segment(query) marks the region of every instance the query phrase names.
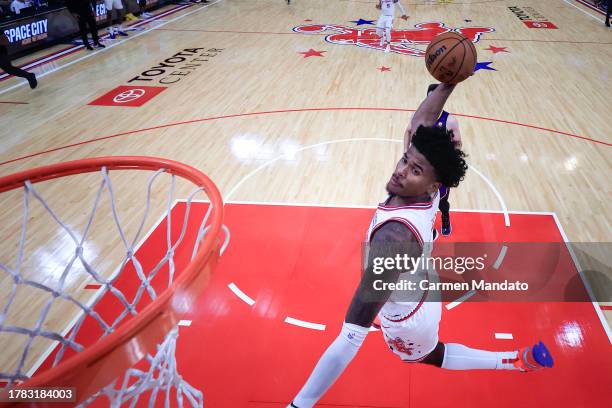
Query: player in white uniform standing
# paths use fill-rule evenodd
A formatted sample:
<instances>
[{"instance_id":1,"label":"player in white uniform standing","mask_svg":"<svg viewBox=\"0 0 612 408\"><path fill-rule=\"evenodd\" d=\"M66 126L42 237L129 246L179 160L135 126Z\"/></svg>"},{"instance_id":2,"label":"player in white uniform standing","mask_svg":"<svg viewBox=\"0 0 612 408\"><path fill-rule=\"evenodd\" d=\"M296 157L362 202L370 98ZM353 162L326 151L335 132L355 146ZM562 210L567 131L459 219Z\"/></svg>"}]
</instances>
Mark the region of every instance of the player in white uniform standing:
<instances>
[{"instance_id":1,"label":"player in white uniform standing","mask_svg":"<svg viewBox=\"0 0 612 408\"><path fill-rule=\"evenodd\" d=\"M519 350L504 352L496 352L469 348L461 344L440 342L438 336L438 328L441 315L441 304L438 292L423 290L397 290L389 284L417 282L424 280L436 282L436 272L421 265L413 269L409 266L382 266L377 260L399 257L414 259L431 254L434 222L439 200L438 191L441 184L457 188L467 169L464 154L453 142L453 136L446 128L434 126L446 101L454 89L453 85L441 84L420 104L411 121L411 144L402 156L386 186L389 196L377 209L367 234L369 244L366 268L348 310L340 334L322 356L305 384L288 407L310 408L317 402L345 369L361 347L374 320L378 316L385 341L391 350L407 363L424 363L451 370L468 370L479 369L532 371L553 365L552 357L542 342Z\"/></svg>"},{"instance_id":2,"label":"player in white uniform standing","mask_svg":"<svg viewBox=\"0 0 612 408\"><path fill-rule=\"evenodd\" d=\"M401 18L407 21L408 17L404 9L399 0L378 0L376 8L382 10L376 25L376 34L381 38L380 43L381 47L386 45L385 50L387 53L389 50L391 39L391 33L395 9L395 4L397 4L402 14Z\"/></svg>"},{"instance_id":3,"label":"player in white uniform standing","mask_svg":"<svg viewBox=\"0 0 612 408\"><path fill-rule=\"evenodd\" d=\"M124 36L129 36L123 29L121 25L124 17L124 8L121 0L105 0L105 6L107 10L107 17L109 21L109 25L108 30L110 39L115 39L117 34ZM113 25L113 10L115 11L115 15L116 19Z\"/></svg>"}]
</instances>

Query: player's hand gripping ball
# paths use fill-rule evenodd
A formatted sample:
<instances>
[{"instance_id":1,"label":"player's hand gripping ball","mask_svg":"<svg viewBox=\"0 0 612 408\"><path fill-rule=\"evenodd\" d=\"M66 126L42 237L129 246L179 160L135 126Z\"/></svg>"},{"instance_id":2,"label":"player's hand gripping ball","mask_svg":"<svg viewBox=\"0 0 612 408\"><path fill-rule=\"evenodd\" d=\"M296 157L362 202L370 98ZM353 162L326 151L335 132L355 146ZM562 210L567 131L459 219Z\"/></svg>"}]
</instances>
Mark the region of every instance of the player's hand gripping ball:
<instances>
[{"instance_id":1,"label":"player's hand gripping ball","mask_svg":"<svg viewBox=\"0 0 612 408\"><path fill-rule=\"evenodd\" d=\"M460 34L455 32L448 32L437 35L428 46L425 53L425 60L427 69L435 79L441 82L451 84L456 84L464 80L473 75L477 60L477 53L472 41Z\"/></svg>"}]
</instances>

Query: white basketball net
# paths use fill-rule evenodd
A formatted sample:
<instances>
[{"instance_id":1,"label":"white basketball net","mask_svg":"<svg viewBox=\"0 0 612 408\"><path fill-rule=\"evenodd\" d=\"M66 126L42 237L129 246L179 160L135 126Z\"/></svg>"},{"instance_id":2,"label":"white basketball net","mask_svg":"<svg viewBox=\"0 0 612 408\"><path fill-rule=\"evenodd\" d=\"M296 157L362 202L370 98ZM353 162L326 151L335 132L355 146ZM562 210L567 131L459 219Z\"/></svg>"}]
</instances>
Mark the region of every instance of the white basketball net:
<instances>
[{"instance_id":1,"label":"white basketball net","mask_svg":"<svg viewBox=\"0 0 612 408\"><path fill-rule=\"evenodd\" d=\"M22 201L23 218L21 224L20 239L16 258L12 267L0 262L0 281L5 286L12 280L9 294L6 300L0 300L0 335L10 334L25 339L17 367L9 370L0 366L0 381L7 382L7 388L29 379L25 365L35 339L41 337L57 342L57 352L53 361L54 367L62 362L67 350L81 351L86 347L78 342L77 335L86 319L93 319L104 332L103 337L111 333L129 316L137 315L139 307L146 297L149 303L157 298L158 294L150 283L157 273L163 268L168 268L168 288L173 283L175 271L174 253L184 239L193 198L204 189L195 188L187 197L185 214L179 237L173 243L171 236L171 212L174 200L176 178L172 174L166 209L167 229L166 235L167 247L165 256L150 270L145 271L135 255L135 247L143 238L143 231L149 216L151 204L151 191L153 183L165 170L159 169L149 177L144 212L133 237L128 239L119 221L109 171L104 167L100 171L102 177L84 229L81 234L76 233L53 210L30 182L26 182L23 188ZM203 407L203 394L183 380L178 372L175 354L178 330L175 326L158 346L155 355L147 355L148 370L131 369L79 405L84 406L103 396L108 398L113 408L128 402L130 407L134 407L144 393L148 394L148 406L153 406L158 398L162 397L165 406L182 406L185 399L194 407ZM24 252L31 200L37 200L55 221L70 237L74 245L74 254L64 268L60 278L53 286L25 277L22 270L25 256ZM125 254L116 273L107 279L99 273L84 256L84 246L101 199L106 194L109 200L114 225L123 244L122 250ZM22 327L16 324L9 324L7 317L14 303L19 289L25 287L51 296L45 304L33 327ZM58 331L47 330L43 326L54 303L61 298L77 306L81 314L72 329L63 334ZM68 292L66 282L75 265L82 267L97 284L101 285L103 294L88 302L82 302ZM114 285L128 263L134 268L140 282L135 295L131 300ZM106 320L96 311L96 307L106 294L115 296L122 305L123 311L113 319ZM211 202L198 230L196 242L192 252L192 260L200 243L209 229L207 222L213 206ZM221 250L225 249L229 240L229 231L223 226L227 238Z\"/></svg>"}]
</instances>

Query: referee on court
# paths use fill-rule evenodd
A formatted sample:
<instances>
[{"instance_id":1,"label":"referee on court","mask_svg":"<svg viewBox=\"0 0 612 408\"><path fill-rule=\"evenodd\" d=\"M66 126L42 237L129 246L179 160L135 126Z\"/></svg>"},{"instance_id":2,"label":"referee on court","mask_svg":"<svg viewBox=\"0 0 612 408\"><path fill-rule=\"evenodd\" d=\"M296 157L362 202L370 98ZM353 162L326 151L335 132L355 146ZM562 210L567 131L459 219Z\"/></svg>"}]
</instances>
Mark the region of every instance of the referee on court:
<instances>
[{"instance_id":1,"label":"referee on court","mask_svg":"<svg viewBox=\"0 0 612 408\"><path fill-rule=\"evenodd\" d=\"M69 10L77 20L83 44L88 50L94 50L89 43L87 35L88 27L91 34L95 47L104 48L106 47L100 43L94 13L96 4L95 0L66 0L66 5Z\"/></svg>"}]
</instances>

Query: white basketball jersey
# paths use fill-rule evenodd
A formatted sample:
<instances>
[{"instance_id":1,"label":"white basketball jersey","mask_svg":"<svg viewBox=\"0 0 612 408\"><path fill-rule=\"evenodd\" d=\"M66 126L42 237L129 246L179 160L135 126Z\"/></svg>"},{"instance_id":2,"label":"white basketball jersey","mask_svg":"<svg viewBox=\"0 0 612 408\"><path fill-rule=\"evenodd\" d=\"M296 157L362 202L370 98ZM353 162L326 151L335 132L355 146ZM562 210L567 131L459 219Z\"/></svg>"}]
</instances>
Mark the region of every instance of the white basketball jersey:
<instances>
[{"instance_id":1,"label":"white basketball jersey","mask_svg":"<svg viewBox=\"0 0 612 408\"><path fill-rule=\"evenodd\" d=\"M395 221L401 223L410 229L422 247L422 257L430 258L433 247L433 231L436 214L439 203L439 192L436 192L433 198L428 202L395 207L389 206L383 203L379 205L372 219L366 238L366 242L370 242L373 234L386 222ZM406 296L406 292L397 289L391 294L389 299L381 311L385 315L393 315L398 316L407 315L416 308L418 299L409 300ZM428 270L427 263L411 273L400 274L398 282L404 280L408 281L420 278L434 277L432 271ZM421 298L423 291L412 291L412 295Z\"/></svg>"},{"instance_id":2,"label":"white basketball jersey","mask_svg":"<svg viewBox=\"0 0 612 408\"><path fill-rule=\"evenodd\" d=\"M395 207L380 203L372 219L366 239L369 243L374 232L384 224L389 221L395 221L400 222L409 228L423 248L425 257L431 254L424 251L426 246L431 251L430 245L433 240L433 227L439 202L439 194L437 191L431 201L427 202Z\"/></svg>"},{"instance_id":3,"label":"white basketball jersey","mask_svg":"<svg viewBox=\"0 0 612 408\"><path fill-rule=\"evenodd\" d=\"M394 16L395 8L395 2L397 2L397 0L381 0L381 14L385 16Z\"/></svg>"}]
</instances>

